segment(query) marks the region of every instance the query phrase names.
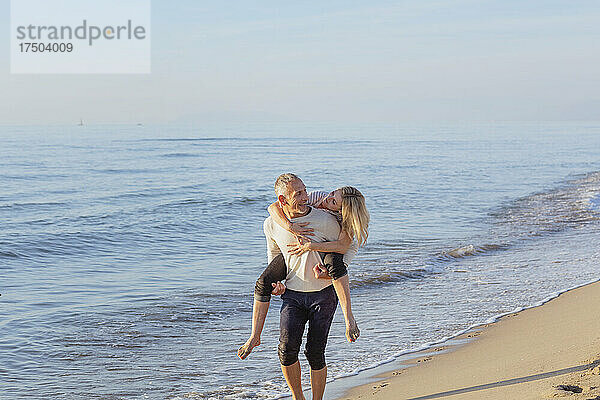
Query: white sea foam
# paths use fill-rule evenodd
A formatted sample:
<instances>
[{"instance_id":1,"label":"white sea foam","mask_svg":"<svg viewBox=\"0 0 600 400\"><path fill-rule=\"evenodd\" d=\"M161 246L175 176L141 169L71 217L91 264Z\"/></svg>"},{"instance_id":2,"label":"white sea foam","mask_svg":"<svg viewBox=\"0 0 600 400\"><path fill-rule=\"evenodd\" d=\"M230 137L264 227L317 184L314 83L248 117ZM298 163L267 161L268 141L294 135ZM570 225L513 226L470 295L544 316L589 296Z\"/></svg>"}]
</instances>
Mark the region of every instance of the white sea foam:
<instances>
[{"instance_id":1,"label":"white sea foam","mask_svg":"<svg viewBox=\"0 0 600 400\"><path fill-rule=\"evenodd\" d=\"M596 194L594 195L589 197L588 200L589 203L592 209L596 211L600 211L600 194Z\"/></svg>"}]
</instances>

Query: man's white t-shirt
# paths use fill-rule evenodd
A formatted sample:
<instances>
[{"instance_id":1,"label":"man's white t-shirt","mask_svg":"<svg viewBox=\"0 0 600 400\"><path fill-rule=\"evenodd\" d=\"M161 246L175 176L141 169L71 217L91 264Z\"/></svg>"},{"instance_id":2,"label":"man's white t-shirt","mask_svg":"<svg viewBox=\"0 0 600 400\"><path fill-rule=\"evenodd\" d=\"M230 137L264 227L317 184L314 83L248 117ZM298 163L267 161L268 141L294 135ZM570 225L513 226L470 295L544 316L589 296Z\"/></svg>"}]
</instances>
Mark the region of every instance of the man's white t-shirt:
<instances>
[{"instance_id":1,"label":"man's white t-shirt","mask_svg":"<svg viewBox=\"0 0 600 400\"><path fill-rule=\"evenodd\" d=\"M328 279L318 279L314 277L313 267L322 262L318 252L312 251L305 252L299 256L290 254L288 244L297 243L296 237L276 223L271 216L264 221L264 231L267 242L268 263L279 254L283 254L287 268L286 287L292 290L303 292L309 292L320 291L333 283ZM333 241L338 239L340 231L339 223L333 215L325 211L311 207L307 215L292 219L291 222L309 222L314 234L310 239L316 242Z\"/></svg>"}]
</instances>

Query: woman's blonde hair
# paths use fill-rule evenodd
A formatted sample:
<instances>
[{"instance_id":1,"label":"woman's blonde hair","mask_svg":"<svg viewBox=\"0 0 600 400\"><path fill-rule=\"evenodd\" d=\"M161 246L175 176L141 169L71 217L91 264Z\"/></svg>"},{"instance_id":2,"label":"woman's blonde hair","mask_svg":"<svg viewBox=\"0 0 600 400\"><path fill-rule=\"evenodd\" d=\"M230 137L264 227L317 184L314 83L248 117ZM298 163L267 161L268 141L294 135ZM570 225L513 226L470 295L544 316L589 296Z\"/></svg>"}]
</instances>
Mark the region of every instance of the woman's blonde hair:
<instances>
[{"instance_id":1,"label":"woman's blonde hair","mask_svg":"<svg viewBox=\"0 0 600 400\"><path fill-rule=\"evenodd\" d=\"M340 188L342 200L341 207L342 222L341 227L351 238L355 238L360 246L365 245L368 235L368 227L370 219L370 216L365 203L365 198L359 190L350 186L347 186Z\"/></svg>"}]
</instances>

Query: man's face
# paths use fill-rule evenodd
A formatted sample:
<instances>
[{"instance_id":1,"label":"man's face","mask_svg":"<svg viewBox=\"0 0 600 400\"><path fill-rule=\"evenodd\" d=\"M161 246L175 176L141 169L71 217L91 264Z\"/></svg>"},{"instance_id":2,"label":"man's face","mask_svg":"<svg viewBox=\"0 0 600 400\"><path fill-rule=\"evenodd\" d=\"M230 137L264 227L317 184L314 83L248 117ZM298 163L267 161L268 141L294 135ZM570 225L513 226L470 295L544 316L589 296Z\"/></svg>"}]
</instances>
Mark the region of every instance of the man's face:
<instances>
[{"instance_id":1,"label":"man's face","mask_svg":"<svg viewBox=\"0 0 600 400\"><path fill-rule=\"evenodd\" d=\"M341 210L342 200L341 190L337 189L329 194L324 200L323 203L325 207L326 208L331 211L337 212Z\"/></svg>"},{"instance_id":2,"label":"man's face","mask_svg":"<svg viewBox=\"0 0 600 400\"><path fill-rule=\"evenodd\" d=\"M305 212L307 207L308 199L308 195L304 183L299 179L295 179L288 184L288 192L285 197L287 205L290 211Z\"/></svg>"}]
</instances>

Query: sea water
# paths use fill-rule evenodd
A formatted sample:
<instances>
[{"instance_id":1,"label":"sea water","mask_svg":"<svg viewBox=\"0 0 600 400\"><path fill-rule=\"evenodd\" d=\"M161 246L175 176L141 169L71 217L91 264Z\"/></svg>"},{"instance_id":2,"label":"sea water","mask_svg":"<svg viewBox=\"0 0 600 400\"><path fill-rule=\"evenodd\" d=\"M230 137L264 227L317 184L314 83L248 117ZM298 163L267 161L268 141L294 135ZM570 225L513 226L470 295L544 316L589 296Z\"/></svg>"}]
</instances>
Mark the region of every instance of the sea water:
<instances>
[{"instance_id":1,"label":"sea water","mask_svg":"<svg viewBox=\"0 0 600 400\"><path fill-rule=\"evenodd\" d=\"M331 190L344 185L353 185L364 193L371 216L369 240L350 267L352 304L362 335L355 344L345 342L342 312L336 312L327 347L329 378L342 382L344 377L391 360L400 354L440 340L503 313L535 304L568 288L599 279L600 251L600 123L509 123L445 125L341 125L300 123L205 126L0 127L0 388L1 398L109 399L273 399L288 394L277 359L279 298L273 298L259 347L243 362L235 354L250 334L253 283L266 265L266 248L262 228L267 206L274 200L273 181L282 172L296 172L311 190ZM301 353L304 385L308 387L308 363Z\"/></svg>"}]
</instances>

